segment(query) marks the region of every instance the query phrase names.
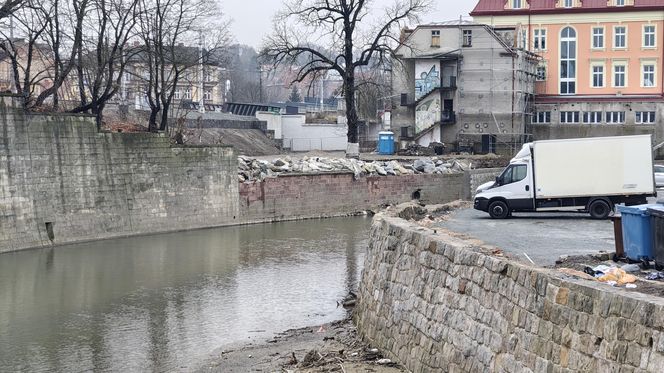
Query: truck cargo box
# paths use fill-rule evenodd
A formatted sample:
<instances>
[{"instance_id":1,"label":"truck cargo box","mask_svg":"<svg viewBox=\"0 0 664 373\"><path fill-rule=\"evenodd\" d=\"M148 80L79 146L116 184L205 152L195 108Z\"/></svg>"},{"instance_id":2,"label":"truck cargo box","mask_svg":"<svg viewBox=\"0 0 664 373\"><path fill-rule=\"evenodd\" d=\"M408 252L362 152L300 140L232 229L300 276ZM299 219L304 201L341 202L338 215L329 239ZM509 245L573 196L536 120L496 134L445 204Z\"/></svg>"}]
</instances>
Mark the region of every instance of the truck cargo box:
<instances>
[{"instance_id":1,"label":"truck cargo box","mask_svg":"<svg viewBox=\"0 0 664 373\"><path fill-rule=\"evenodd\" d=\"M538 141L533 144L533 155L535 188L535 198L561 198L579 196L600 196L654 194L655 190L653 172L651 135L634 136L608 137Z\"/></svg>"}]
</instances>

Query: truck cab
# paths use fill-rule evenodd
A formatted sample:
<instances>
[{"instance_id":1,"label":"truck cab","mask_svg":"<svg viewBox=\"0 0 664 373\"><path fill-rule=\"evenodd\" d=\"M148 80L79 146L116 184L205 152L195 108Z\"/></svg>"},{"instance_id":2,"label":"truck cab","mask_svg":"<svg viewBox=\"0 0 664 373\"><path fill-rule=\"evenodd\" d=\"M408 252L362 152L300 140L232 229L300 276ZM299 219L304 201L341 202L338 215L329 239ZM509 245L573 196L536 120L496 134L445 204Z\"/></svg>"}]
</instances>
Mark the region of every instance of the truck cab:
<instances>
[{"instance_id":1,"label":"truck cab","mask_svg":"<svg viewBox=\"0 0 664 373\"><path fill-rule=\"evenodd\" d=\"M489 182L478 187L477 194L474 203L474 208L489 213L492 218L505 218L511 215L512 211L522 212L533 211L535 207L534 202L532 168L530 144L525 144L521 151L510 162L510 163L496 179L495 182Z\"/></svg>"}]
</instances>

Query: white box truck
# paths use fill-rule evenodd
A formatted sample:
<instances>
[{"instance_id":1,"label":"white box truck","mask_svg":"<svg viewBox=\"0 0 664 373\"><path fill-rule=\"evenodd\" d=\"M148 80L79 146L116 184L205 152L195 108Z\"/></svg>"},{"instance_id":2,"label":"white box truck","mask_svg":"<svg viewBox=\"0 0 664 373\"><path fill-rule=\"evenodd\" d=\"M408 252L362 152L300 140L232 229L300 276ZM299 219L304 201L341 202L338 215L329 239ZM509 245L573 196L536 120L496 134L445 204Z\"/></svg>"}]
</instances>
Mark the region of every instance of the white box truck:
<instances>
[{"instance_id":1,"label":"white box truck","mask_svg":"<svg viewBox=\"0 0 664 373\"><path fill-rule=\"evenodd\" d=\"M525 144L520 152L511 160L509 165L494 181L479 186L474 201L474 208L489 213L492 218L502 219L511 216L511 212L548 212L553 211L586 212L596 219L605 219L611 214L615 205L623 203L629 205L646 203L646 198L656 195L653 167L653 161L651 135L608 137L537 141Z\"/></svg>"}]
</instances>

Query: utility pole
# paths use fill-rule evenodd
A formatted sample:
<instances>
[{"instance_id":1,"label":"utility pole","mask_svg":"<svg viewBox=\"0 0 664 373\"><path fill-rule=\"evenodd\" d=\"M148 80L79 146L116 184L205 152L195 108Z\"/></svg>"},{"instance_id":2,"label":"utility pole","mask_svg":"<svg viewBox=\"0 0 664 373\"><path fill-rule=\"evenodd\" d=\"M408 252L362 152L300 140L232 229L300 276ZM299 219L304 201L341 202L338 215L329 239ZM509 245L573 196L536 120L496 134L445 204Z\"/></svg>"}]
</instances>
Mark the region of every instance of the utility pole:
<instances>
[{"instance_id":1,"label":"utility pole","mask_svg":"<svg viewBox=\"0 0 664 373\"><path fill-rule=\"evenodd\" d=\"M200 69L199 76L199 107L198 111L202 114L205 113L204 98L204 75L203 52L203 35L202 31L199 31L199 65Z\"/></svg>"},{"instance_id":2,"label":"utility pole","mask_svg":"<svg viewBox=\"0 0 664 373\"><path fill-rule=\"evenodd\" d=\"M324 87L326 74L321 77L321 81L320 100L320 109L321 113L324 112Z\"/></svg>"},{"instance_id":3,"label":"utility pole","mask_svg":"<svg viewBox=\"0 0 664 373\"><path fill-rule=\"evenodd\" d=\"M10 69L11 69L10 80L10 92L13 93L18 93L17 88L15 84L16 77L15 76L14 64L12 62ZM9 17L10 21L10 43L14 43L14 24L13 17L10 13Z\"/></svg>"},{"instance_id":4,"label":"utility pole","mask_svg":"<svg viewBox=\"0 0 664 373\"><path fill-rule=\"evenodd\" d=\"M259 65L258 69L259 77L259 99L260 103L263 103L263 91L262 72L262 66Z\"/></svg>"}]
</instances>

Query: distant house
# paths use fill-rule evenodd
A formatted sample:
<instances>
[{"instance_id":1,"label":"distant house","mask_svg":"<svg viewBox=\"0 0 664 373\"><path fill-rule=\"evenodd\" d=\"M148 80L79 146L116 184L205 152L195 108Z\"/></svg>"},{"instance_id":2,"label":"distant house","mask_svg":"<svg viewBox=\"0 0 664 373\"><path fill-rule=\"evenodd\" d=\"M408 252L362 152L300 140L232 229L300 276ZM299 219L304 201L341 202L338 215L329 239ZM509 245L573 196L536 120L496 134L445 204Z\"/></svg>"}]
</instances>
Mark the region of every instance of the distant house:
<instances>
[{"instance_id":1,"label":"distant house","mask_svg":"<svg viewBox=\"0 0 664 373\"><path fill-rule=\"evenodd\" d=\"M3 49L0 49L0 92L12 92L16 93L16 86L14 82L14 75L11 56L16 53L17 58L19 81L23 84L28 63L28 55L32 46L32 55L30 67L30 75L32 83L30 86L30 92L33 97L39 95L42 91L51 87L53 83L52 79L53 73L53 57L51 48L47 44L37 43L30 46L26 40L18 38L17 39L0 41L3 45Z\"/></svg>"},{"instance_id":2,"label":"distant house","mask_svg":"<svg viewBox=\"0 0 664 373\"><path fill-rule=\"evenodd\" d=\"M426 146L433 142L453 144L458 148L470 146L475 151L495 151L498 145L508 146L508 152L520 146L524 139L526 118L532 104L537 60L535 55L515 47L509 38L495 32L491 27L481 24L459 21L421 25L412 30L405 30L403 36L406 45L397 50L398 60L392 68L393 106L391 125L403 147L413 142Z\"/></svg>"},{"instance_id":3,"label":"distant house","mask_svg":"<svg viewBox=\"0 0 664 373\"><path fill-rule=\"evenodd\" d=\"M223 58L216 53L205 54L201 62L200 55L201 51L198 47L179 45L174 55L178 56L178 60L173 62L187 67L185 71L178 81L173 98L173 107L179 107L184 104L186 109L197 108L202 99L205 105L209 105L213 108L219 108L225 102L224 95L226 83L224 77ZM124 86L119 93L116 100L122 100L134 106L135 109L149 109L147 98L147 82L149 78L148 62L146 53L140 51L141 45L133 45L139 51L133 54L127 63L124 79Z\"/></svg>"}]
</instances>

